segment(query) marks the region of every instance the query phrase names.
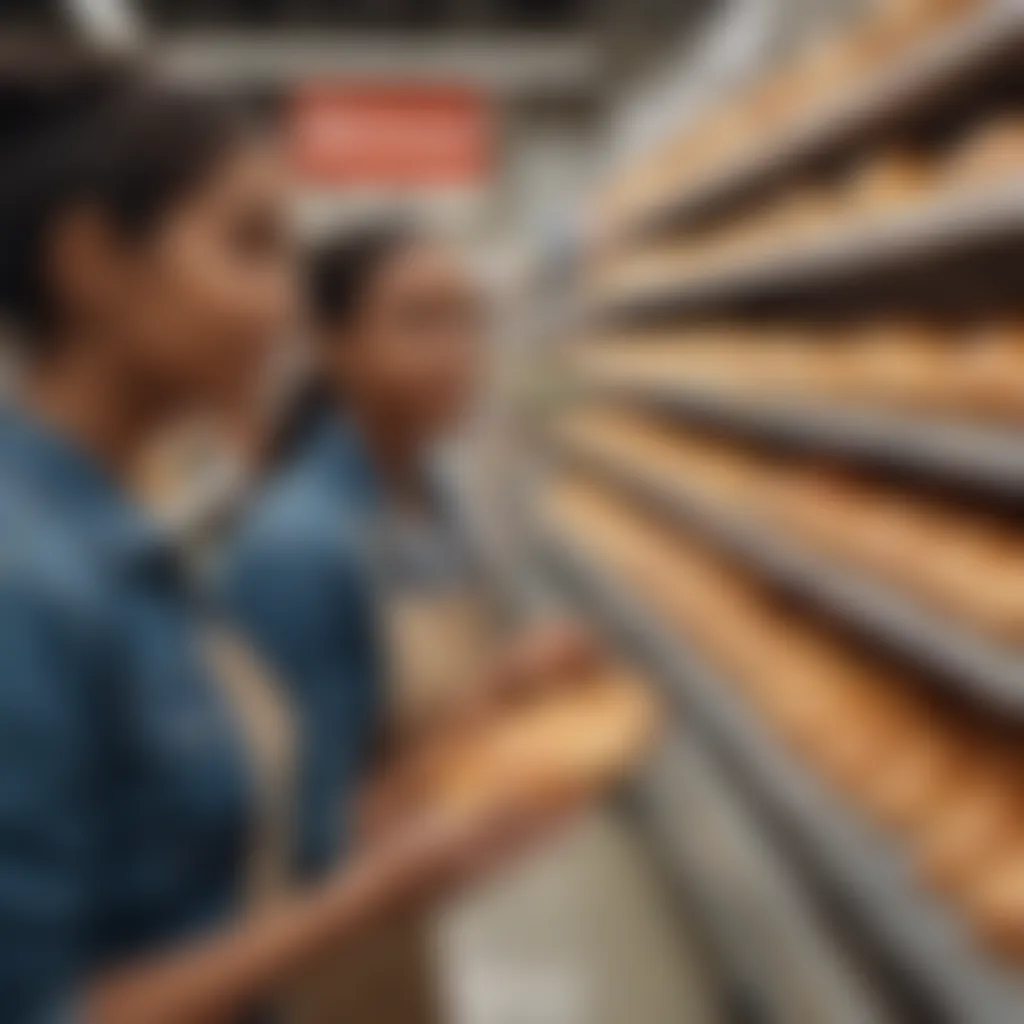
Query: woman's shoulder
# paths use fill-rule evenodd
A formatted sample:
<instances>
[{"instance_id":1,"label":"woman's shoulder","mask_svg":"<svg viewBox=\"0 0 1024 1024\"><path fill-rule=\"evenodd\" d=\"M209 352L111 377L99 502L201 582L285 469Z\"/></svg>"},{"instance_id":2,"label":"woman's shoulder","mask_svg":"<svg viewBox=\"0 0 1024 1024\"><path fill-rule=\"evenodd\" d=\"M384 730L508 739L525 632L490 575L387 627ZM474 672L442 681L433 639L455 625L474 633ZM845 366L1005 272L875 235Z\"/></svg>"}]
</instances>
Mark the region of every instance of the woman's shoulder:
<instances>
[{"instance_id":1,"label":"woman's shoulder","mask_svg":"<svg viewBox=\"0 0 1024 1024\"><path fill-rule=\"evenodd\" d=\"M355 579L364 575L362 531L353 512L337 502L335 496L324 492L316 478L305 472L289 471L269 482L255 497L228 542L223 563L223 577L228 584L248 586L293 581L312 587L325 577Z\"/></svg>"},{"instance_id":2,"label":"woman's shoulder","mask_svg":"<svg viewBox=\"0 0 1024 1024\"><path fill-rule=\"evenodd\" d=\"M315 499L300 481L279 481L265 491L255 502L227 546L215 585L223 614L249 636L285 677L302 675L294 660L304 663L310 652L341 641L346 634L338 623L361 620L372 603L372 580L354 531L346 526L344 512Z\"/></svg>"},{"instance_id":3,"label":"woman's shoulder","mask_svg":"<svg viewBox=\"0 0 1024 1024\"><path fill-rule=\"evenodd\" d=\"M268 481L257 493L238 523L231 548L246 553L260 550L283 551L295 554L306 552L324 555L345 553L350 544L355 541L354 518L320 486L318 479L300 466L295 466Z\"/></svg>"}]
</instances>

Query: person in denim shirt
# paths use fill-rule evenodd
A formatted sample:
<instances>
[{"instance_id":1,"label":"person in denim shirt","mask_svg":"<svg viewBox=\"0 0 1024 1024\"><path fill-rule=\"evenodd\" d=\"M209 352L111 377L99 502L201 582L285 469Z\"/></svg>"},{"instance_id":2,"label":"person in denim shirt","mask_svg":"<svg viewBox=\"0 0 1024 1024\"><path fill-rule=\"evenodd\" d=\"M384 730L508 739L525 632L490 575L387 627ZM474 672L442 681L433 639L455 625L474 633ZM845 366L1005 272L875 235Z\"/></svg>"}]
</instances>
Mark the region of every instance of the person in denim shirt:
<instances>
[{"instance_id":1,"label":"person in denim shirt","mask_svg":"<svg viewBox=\"0 0 1024 1024\"><path fill-rule=\"evenodd\" d=\"M43 1000L66 998L80 975L206 929L230 917L239 902L250 795L245 753L215 689L208 684L195 642L195 610L171 548L89 459L62 438L21 415L7 414L0 425L0 619L4 636L0 650L0 988L9 1020L46 1020Z\"/></svg>"},{"instance_id":2,"label":"person in denim shirt","mask_svg":"<svg viewBox=\"0 0 1024 1024\"><path fill-rule=\"evenodd\" d=\"M267 484L226 559L223 583L230 612L250 641L291 689L303 731L303 870L317 874L345 853L376 750L400 750L483 692L495 694L527 677L546 677L561 664L585 655L586 642L576 630L558 625L493 656L483 651L480 613L485 600L454 491L440 466L438 451L469 410L483 354L482 296L458 257L441 241L403 223L382 223L329 240L313 254L308 274L309 305L317 342L318 372L278 438L277 453L284 466ZM422 942L399 941L387 936L386 974L374 963L361 972L376 987L356 1002L347 975L324 979L346 990L324 996L314 1020L358 1019L362 1006L373 1004L375 1021L418 1021L438 1018ZM413 651L407 641L412 631L428 642ZM468 684L456 695L448 684Z\"/></svg>"},{"instance_id":3,"label":"person in denim shirt","mask_svg":"<svg viewBox=\"0 0 1024 1024\"><path fill-rule=\"evenodd\" d=\"M194 595L165 539L126 495L133 468L154 439L181 417L234 403L256 385L273 343L291 323L293 270L282 169L271 139L232 108L155 78L136 65L48 43L0 48L0 318L16 329L25 389L0 425L0 1010L6 1024L46 1024L74 1020L113 1024L239 1021L287 985L327 948L354 941L367 925L456 881L479 843L491 844L508 808L496 808L374 849L325 878L311 893L289 891L286 870L256 915L243 913L252 849L270 807L280 812L289 795L283 761L261 760L236 698L243 688L261 708L264 728L274 704L254 665L213 637L221 628ZM230 651L235 679L217 679ZM268 884L275 873L263 870L250 876Z\"/></svg>"},{"instance_id":4,"label":"person in denim shirt","mask_svg":"<svg viewBox=\"0 0 1024 1024\"><path fill-rule=\"evenodd\" d=\"M381 728L379 680L384 672L363 511L372 514L378 496L365 455L354 433L324 416L301 452L257 502L231 546L224 575L224 592L228 613L292 692L303 740L303 752L297 869L304 878L316 877L334 863L350 824L351 801L346 801L365 778Z\"/></svg>"}]
</instances>

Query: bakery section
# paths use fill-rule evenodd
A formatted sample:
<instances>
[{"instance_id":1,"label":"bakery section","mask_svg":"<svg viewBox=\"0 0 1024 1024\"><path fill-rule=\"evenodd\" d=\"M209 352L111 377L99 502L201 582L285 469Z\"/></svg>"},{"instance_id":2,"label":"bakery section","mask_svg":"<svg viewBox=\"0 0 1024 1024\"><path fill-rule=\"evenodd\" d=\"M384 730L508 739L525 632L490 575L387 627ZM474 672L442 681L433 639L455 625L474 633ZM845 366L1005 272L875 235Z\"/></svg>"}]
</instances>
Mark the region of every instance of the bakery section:
<instances>
[{"instance_id":1,"label":"bakery section","mask_svg":"<svg viewBox=\"0 0 1024 1024\"><path fill-rule=\"evenodd\" d=\"M558 290L561 315L532 351L533 373L547 381L546 397L522 417L523 519L538 571L562 601L581 610L644 670L675 712L675 739L627 797L631 815L658 847L745 1012L758 1020L992 1022L1018 1021L1024 980L1024 774L1024 536L1019 515L1024 494L1024 220L1024 7L979 0L899 0L853 7L826 29L776 52L712 102L665 117L661 136L618 158L590 197L569 282ZM706 849L720 812L732 819L722 846ZM695 788L704 802L695 820L687 811ZM733 859L741 873L710 870Z\"/></svg>"},{"instance_id":2,"label":"bakery section","mask_svg":"<svg viewBox=\"0 0 1024 1024\"><path fill-rule=\"evenodd\" d=\"M470 816L497 802L585 799L587 813L514 866L442 903L423 937L443 1024L1018 1024L1024 1020L1024 16L1024 0L424 0L7 0L0 26L56 22L100 43L137 47L171 73L250 103L284 139L297 249L390 218L442 240L470 271L480 387L450 448L458 571L471 568L472 590L450 608L487 621L483 636L441 631L436 617L406 617L416 641L401 657L410 711L452 682L475 685L483 649L534 625L583 626L593 662L563 687L510 689L494 707L473 703L401 760L358 809L360 827L380 839L399 806ZM277 466L250 465L249 421L199 421L152 453L136 486L202 579ZM259 406L274 421L318 362L303 315ZM0 344L0 404L20 392L19 369ZM417 328L435 318L432 301L394 323ZM432 538L411 532L412 546L436 569ZM410 973L377 986L405 994Z\"/></svg>"}]
</instances>

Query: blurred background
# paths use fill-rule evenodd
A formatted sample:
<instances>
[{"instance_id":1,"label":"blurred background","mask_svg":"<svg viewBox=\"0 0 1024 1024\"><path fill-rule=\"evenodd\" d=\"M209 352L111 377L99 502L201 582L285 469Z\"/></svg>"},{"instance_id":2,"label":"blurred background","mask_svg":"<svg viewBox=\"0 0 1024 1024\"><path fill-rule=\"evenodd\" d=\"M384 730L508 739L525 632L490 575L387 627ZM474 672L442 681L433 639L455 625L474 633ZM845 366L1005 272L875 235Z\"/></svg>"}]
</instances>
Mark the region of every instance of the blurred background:
<instances>
[{"instance_id":1,"label":"blurred background","mask_svg":"<svg viewBox=\"0 0 1024 1024\"><path fill-rule=\"evenodd\" d=\"M2 0L3 26L46 25L119 45L146 47L176 72L262 103L279 115L300 189L297 216L310 236L378 210L409 209L436 220L464 244L502 304L491 382L465 454L464 479L495 592L515 611L554 606L580 612L663 693L672 723L663 749L613 803L538 857L447 913L436 937L451 1020L460 1024L653 1024L946 1022L1008 1024L1021 1019L1024 941L1024 535L1019 516L1024 489L1024 2L1003 0ZM182 530L199 531L223 493L186 502Z\"/></svg>"}]
</instances>

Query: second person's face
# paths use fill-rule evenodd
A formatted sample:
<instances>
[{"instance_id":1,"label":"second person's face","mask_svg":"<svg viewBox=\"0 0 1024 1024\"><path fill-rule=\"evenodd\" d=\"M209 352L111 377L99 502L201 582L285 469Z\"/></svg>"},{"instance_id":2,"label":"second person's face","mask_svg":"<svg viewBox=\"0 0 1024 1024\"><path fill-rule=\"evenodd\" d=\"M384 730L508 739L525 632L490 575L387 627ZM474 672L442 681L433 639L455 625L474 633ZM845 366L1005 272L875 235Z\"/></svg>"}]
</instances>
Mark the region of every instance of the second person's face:
<instances>
[{"instance_id":1,"label":"second person's face","mask_svg":"<svg viewBox=\"0 0 1024 1024\"><path fill-rule=\"evenodd\" d=\"M375 275L360 303L354 322L345 329L346 336L328 345L333 372L340 375L344 390L355 404L391 419L405 431L427 440L452 428L466 412L474 396L483 351L485 311L482 293L458 255L440 244L417 241L391 257Z\"/></svg>"}]
</instances>

